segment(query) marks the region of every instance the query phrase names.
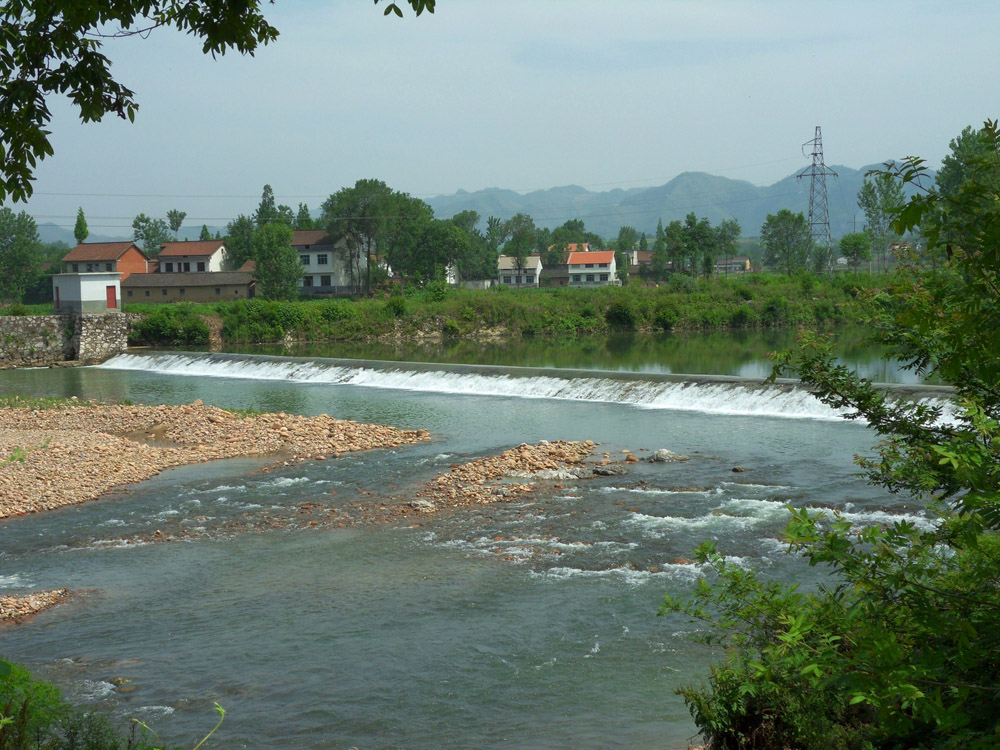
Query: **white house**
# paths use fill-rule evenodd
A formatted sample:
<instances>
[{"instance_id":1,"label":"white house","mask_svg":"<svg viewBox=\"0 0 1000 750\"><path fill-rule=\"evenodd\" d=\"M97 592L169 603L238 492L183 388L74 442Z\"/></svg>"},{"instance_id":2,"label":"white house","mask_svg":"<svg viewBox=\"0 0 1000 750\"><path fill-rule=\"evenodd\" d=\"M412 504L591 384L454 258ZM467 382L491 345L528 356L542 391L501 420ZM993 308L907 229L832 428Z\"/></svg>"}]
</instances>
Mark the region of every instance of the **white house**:
<instances>
[{"instance_id":1,"label":"white house","mask_svg":"<svg viewBox=\"0 0 1000 750\"><path fill-rule=\"evenodd\" d=\"M617 276L617 271L614 251L592 251L588 252L571 252L568 257L567 262L569 277L569 286L596 286L619 285L620 281Z\"/></svg>"},{"instance_id":2,"label":"white house","mask_svg":"<svg viewBox=\"0 0 1000 750\"><path fill-rule=\"evenodd\" d=\"M160 252L157 257L159 273L219 272L225 270L231 270L228 265L228 254L225 243L220 240L173 242L160 244Z\"/></svg>"},{"instance_id":3,"label":"white house","mask_svg":"<svg viewBox=\"0 0 1000 750\"><path fill-rule=\"evenodd\" d=\"M297 230L293 232L292 246L298 255L303 269L303 275L300 283L304 294L354 294L361 290L363 283L363 275L367 266L367 258L362 254L357 260L353 279L347 260L346 239L337 241L324 230Z\"/></svg>"},{"instance_id":4,"label":"white house","mask_svg":"<svg viewBox=\"0 0 1000 750\"><path fill-rule=\"evenodd\" d=\"M84 313L101 313L119 310L121 294L120 287L120 273L116 271L102 271L98 272L62 273L52 275L54 308L55 314Z\"/></svg>"},{"instance_id":5,"label":"white house","mask_svg":"<svg viewBox=\"0 0 1000 750\"><path fill-rule=\"evenodd\" d=\"M539 283L539 277L542 270L542 263L539 254L531 254L524 259L520 271L515 256L500 255L498 259L498 283L510 286L521 287L537 287Z\"/></svg>"}]
</instances>

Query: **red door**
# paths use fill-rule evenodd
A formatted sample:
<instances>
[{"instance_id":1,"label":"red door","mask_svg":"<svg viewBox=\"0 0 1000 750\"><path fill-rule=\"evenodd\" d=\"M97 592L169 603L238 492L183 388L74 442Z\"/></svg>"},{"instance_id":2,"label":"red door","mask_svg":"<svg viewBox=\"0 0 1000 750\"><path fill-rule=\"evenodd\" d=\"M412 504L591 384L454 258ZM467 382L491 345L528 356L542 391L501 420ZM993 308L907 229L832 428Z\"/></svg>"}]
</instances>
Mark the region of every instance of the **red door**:
<instances>
[{"instance_id":1,"label":"red door","mask_svg":"<svg viewBox=\"0 0 1000 750\"><path fill-rule=\"evenodd\" d=\"M116 288L114 285L109 285L106 287L107 307L109 309L117 309L117 305Z\"/></svg>"}]
</instances>

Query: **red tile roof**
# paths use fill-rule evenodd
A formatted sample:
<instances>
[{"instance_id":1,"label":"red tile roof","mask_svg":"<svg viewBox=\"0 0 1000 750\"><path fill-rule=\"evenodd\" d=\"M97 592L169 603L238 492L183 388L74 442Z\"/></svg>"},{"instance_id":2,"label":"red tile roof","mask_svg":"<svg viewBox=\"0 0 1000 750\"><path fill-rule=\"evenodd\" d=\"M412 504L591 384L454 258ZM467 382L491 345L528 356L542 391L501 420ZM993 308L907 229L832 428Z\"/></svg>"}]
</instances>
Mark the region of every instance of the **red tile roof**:
<instances>
[{"instance_id":1,"label":"red tile roof","mask_svg":"<svg viewBox=\"0 0 1000 750\"><path fill-rule=\"evenodd\" d=\"M161 250L158 257L193 256L210 256L216 252L219 248L225 248L225 243L220 240L211 240L209 241L198 241L174 242L164 243L160 245Z\"/></svg>"},{"instance_id":2,"label":"red tile roof","mask_svg":"<svg viewBox=\"0 0 1000 750\"><path fill-rule=\"evenodd\" d=\"M605 263L610 264L614 259L614 251L592 251L590 252L570 252L568 260L568 265L596 264Z\"/></svg>"},{"instance_id":3,"label":"red tile roof","mask_svg":"<svg viewBox=\"0 0 1000 750\"><path fill-rule=\"evenodd\" d=\"M80 243L67 254L62 260L67 262L78 261L116 261L131 248L135 248L138 252L143 253L134 242L110 242L106 243Z\"/></svg>"}]
</instances>

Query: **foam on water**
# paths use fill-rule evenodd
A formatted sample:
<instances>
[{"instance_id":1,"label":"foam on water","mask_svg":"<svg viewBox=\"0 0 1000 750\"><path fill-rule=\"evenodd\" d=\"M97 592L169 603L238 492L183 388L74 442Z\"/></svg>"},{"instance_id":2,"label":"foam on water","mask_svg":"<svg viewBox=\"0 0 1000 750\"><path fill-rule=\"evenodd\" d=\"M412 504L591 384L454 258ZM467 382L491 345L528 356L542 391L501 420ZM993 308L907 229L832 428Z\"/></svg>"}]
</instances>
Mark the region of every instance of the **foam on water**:
<instances>
[{"instance_id":1,"label":"foam on water","mask_svg":"<svg viewBox=\"0 0 1000 750\"><path fill-rule=\"evenodd\" d=\"M412 363L379 363L266 357L262 356L179 353L125 354L114 357L98 367L110 369L151 371L177 375L336 384L378 388L484 396L554 399L627 404L642 408L694 411L715 414L839 420L842 413L825 405L805 389L788 386L768 386L752 381L714 382L701 377L687 381L647 375L629 376L609 373L572 371L563 377L553 370L436 365L432 368ZM945 419L950 416L946 401L934 400L946 408Z\"/></svg>"}]
</instances>

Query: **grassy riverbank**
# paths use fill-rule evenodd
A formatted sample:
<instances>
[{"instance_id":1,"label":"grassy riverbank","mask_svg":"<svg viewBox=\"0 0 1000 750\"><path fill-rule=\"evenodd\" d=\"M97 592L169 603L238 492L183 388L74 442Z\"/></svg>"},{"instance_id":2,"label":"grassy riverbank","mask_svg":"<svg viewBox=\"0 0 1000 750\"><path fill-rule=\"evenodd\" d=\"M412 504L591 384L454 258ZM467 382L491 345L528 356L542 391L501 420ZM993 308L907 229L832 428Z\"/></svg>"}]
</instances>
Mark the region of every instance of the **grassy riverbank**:
<instances>
[{"instance_id":1,"label":"grassy riverbank","mask_svg":"<svg viewBox=\"0 0 1000 750\"><path fill-rule=\"evenodd\" d=\"M237 344L297 340L359 341L390 338L494 338L562 334L586 335L620 331L646 331L777 328L800 325L829 326L858 322L862 315L864 291L885 285L885 280L867 275L841 275L829 279L806 275L794 277L761 274L732 279L721 278L701 280L679 275L660 287L634 286L585 289L570 288L515 290L502 287L486 291L459 290L440 285L379 298L310 300L297 302L271 302L259 299L214 304L127 305L127 310L148 316L134 328L132 343L191 345L210 343L210 323L214 323L224 343Z\"/></svg>"}]
</instances>

